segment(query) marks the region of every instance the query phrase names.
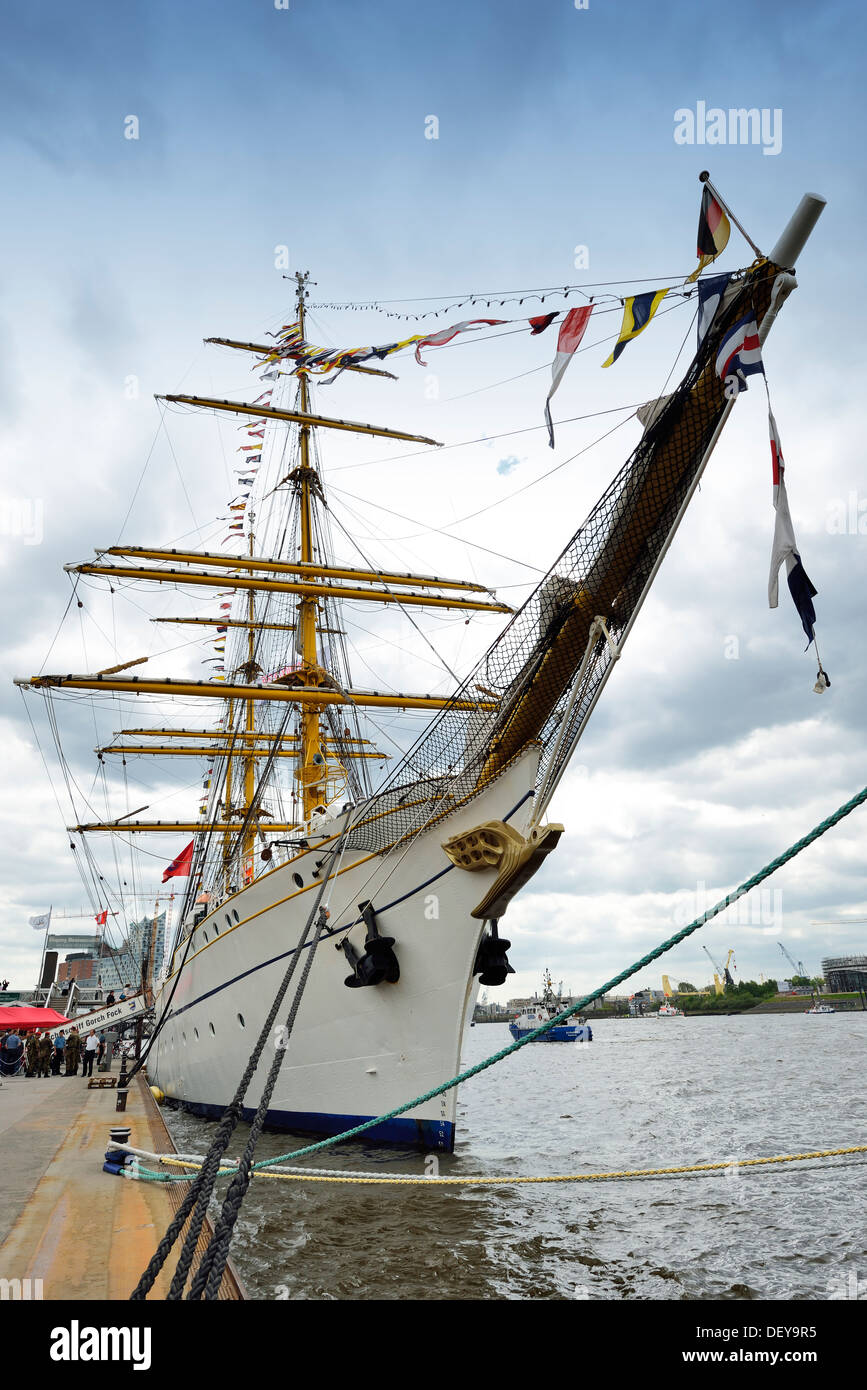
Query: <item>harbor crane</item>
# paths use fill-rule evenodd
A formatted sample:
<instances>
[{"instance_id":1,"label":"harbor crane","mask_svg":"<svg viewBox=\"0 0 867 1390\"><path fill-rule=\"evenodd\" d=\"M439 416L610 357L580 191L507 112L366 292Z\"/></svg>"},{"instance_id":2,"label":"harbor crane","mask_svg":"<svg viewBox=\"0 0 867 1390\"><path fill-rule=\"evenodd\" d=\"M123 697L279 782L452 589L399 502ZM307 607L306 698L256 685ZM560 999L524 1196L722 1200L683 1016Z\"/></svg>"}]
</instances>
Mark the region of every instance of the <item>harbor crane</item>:
<instances>
[{"instance_id":1,"label":"harbor crane","mask_svg":"<svg viewBox=\"0 0 867 1390\"><path fill-rule=\"evenodd\" d=\"M713 968L713 982L715 994L720 995L724 993L724 989L721 977L721 969L711 955L706 946L702 945L702 948L708 956Z\"/></svg>"},{"instance_id":2,"label":"harbor crane","mask_svg":"<svg viewBox=\"0 0 867 1390\"><path fill-rule=\"evenodd\" d=\"M782 942L777 942L785 958L792 967L794 973L802 977L806 978L807 974L803 962L796 963L784 946Z\"/></svg>"},{"instance_id":3,"label":"harbor crane","mask_svg":"<svg viewBox=\"0 0 867 1390\"><path fill-rule=\"evenodd\" d=\"M714 969L714 986L716 994L721 995L724 991L723 980L726 986L734 988L734 981L730 971L729 966L734 954L733 950L729 951L725 966L720 966L711 955L707 947L703 945L702 948L708 956Z\"/></svg>"}]
</instances>

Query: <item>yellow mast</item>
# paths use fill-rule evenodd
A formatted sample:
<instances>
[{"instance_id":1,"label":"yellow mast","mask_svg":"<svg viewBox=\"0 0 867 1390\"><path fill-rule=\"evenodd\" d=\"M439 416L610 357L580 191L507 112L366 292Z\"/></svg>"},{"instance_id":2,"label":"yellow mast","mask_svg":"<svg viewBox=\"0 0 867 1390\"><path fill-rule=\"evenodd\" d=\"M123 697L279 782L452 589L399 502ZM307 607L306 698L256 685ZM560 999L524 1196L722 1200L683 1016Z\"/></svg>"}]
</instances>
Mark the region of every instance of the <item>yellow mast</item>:
<instances>
[{"instance_id":1,"label":"yellow mast","mask_svg":"<svg viewBox=\"0 0 867 1390\"><path fill-rule=\"evenodd\" d=\"M256 833L254 815L250 815L253 805L255 793L255 758L247 755L244 760L244 815L247 828L244 834L242 849L244 881L251 881L253 876L253 862L252 857ZM255 662L255 591L251 588L248 592L248 619L246 677L251 683L259 672ZM246 731L248 742L255 732L255 703L249 700L246 707ZM255 515L250 512L249 555L254 554L254 527Z\"/></svg>"},{"instance_id":2,"label":"yellow mast","mask_svg":"<svg viewBox=\"0 0 867 1390\"><path fill-rule=\"evenodd\" d=\"M239 557L185 549L117 545L98 550L96 563L66 566L70 572L203 588L225 588L248 596L237 618L171 617L153 620L247 630L245 658L222 682L121 677L120 673L147 660L129 661L94 674L38 676L19 684L108 692L213 698L226 702L227 723L221 730L127 729L120 736L158 736L153 747L116 745L99 751L142 755L226 758L224 794L207 828L221 838L225 888L253 880L256 840L263 827L270 833L297 830L336 794L335 772L345 773L344 760L387 758L365 739L345 733L337 740L321 723L329 707L342 704L360 708L490 710L498 704L493 692L446 697L344 689L321 663L320 638L341 628L326 626L321 604L330 598L412 607L511 614L512 610L478 582L328 563L328 556L317 554L315 524L316 499L324 502L322 483L311 448L311 430L317 426L432 445L437 441L403 431L311 414L309 369L300 361L291 374L298 375L298 398L292 409L179 395L160 399L299 426L299 462L283 482L293 487L299 515L298 551L283 558L255 554L254 515L250 512L247 553ZM269 758L293 758L300 805L288 821L272 819L257 800L257 766ZM289 672L264 681L256 658L258 631L293 632L297 661ZM257 732L256 706L272 702L294 704L299 713L296 733ZM143 822L124 819L74 827L78 830L196 833L204 827L190 822ZM255 593L292 595L298 604L293 622L268 622L268 603L256 606ZM308 272L296 272L297 318L302 338L305 334ZM221 339L230 347L259 351L258 345ZM208 740L209 748L190 742L172 746L171 739ZM349 369L388 377L391 373L353 366Z\"/></svg>"},{"instance_id":3,"label":"yellow mast","mask_svg":"<svg viewBox=\"0 0 867 1390\"><path fill-rule=\"evenodd\" d=\"M301 746L298 769L303 821L308 821L314 809L323 802L322 787L326 772L320 737L320 712L316 706L311 705L300 709ZM320 485L315 470L311 467L309 445L310 426L305 424L300 429L300 467L296 473L300 512L301 564L312 565L314 561L312 530L311 489L319 491ZM297 646L300 650L301 661L300 684L306 688L320 683L320 669L317 658L317 631L318 605L315 598L301 596L299 600ZM301 337L305 337L305 307L307 272L296 273L298 319ZM299 366L298 373L301 412L306 416L309 412L307 371Z\"/></svg>"},{"instance_id":4,"label":"yellow mast","mask_svg":"<svg viewBox=\"0 0 867 1390\"><path fill-rule=\"evenodd\" d=\"M224 793L225 821L230 825L232 814L232 759L230 755L226 760L226 768ZM230 831L226 830L223 834L223 868L226 884L228 884L231 846L231 838ZM230 699L227 706L226 732L230 737L233 724L234 701Z\"/></svg>"}]
</instances>

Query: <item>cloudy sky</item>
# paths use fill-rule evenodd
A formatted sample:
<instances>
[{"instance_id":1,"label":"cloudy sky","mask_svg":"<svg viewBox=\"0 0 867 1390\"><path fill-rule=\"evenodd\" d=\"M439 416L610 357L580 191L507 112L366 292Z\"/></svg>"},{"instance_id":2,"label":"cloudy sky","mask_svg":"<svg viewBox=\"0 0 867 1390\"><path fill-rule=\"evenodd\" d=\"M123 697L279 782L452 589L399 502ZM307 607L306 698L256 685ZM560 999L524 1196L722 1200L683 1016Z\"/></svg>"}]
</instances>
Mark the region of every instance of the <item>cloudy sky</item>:
<instances>
[{"instance_id":1,"label":"cloudy sky","mask_svg":"<svg viewBox=\"0 0 867 1390\"><path fill-rule=\"evenodd\" d=\"M322 410L431 435L451 447L422 453L385 440L323 439L323 460L334 512L382 565L484 579L512 603L522 599L570 537L640 436L628 407L658 395L675 360L687 364L692 308L680 300L603 373L620 308L607 294L680 283L693 267L700 170L707 167L760 249L769 250L804 191L822 193L829 205L799 265L799 284L765 349L768 382L786 456L790 501L806 569L819 590L817 630L832 689L813 694L816 666L786 592L773 613L765 595L773 523L764 390L757 383L740 402L551 810L568 835L503 923L519 973L504 994L532 990L545 965L572 990L594 987L733 887L861 788L865 778L865 544L867 501L861 434L865 345L852 259L864 236L863 12L854 4L731 3L717 15L680 0L661 8L630 0L456 3L225 0L198 7L145 0L77 6L39 0L6 8L0 143L12 215L2 225L0 404L4 650L0 974L32 986L42 940L26 926L31 912L91 912L63 826L72 818L40 695L21 696L11 678L40 670L95 669L148 654L156 674L200 673L203 652L146 620L177 610L177 596L82 589L78 610L62 567L111 542L221 546L237 435L233 423L163 411L153 395L176 390L250 398L250 361L201 344L210 335L256 339L293 315L284 262L312 273L311 338L333 346L392 341L421 329L394 314L441 311L423 329L478 315L517 319L543 310L525 291L580 282L598 286L598 313L556 399L557 449L549 451L541 418L555 338L492 329L426 355L427 369L397 357L398 383L343 377L319 400ZM784 975L779 939L815 973L824 955L867 948L867 925L815 923L866 916L863 810L700 935L715 956L734 948L741 976ZM75 804L194 818L201 776L195 767L130 763L127 790L92 755L133 709L58 701ZM347 618L359 686L446 691L450 681L418 634L367 610ZM677 112L752 106L766 112L764 144L679 144ZM489 618L446 623L430 614L419 623L451 665L465 669L496 632ZM178 846L162 837L143 843L134 885L146 904ZM695 938L659 966L676 979L707 980L710 966ZM107 883L132 873L126 844L93 846ZM720 268L749 264L750 248L734 231ZM545 310L582 302L553 295ZM377 301L377 310L328 307Z\"/></svg>"}]
</instances>

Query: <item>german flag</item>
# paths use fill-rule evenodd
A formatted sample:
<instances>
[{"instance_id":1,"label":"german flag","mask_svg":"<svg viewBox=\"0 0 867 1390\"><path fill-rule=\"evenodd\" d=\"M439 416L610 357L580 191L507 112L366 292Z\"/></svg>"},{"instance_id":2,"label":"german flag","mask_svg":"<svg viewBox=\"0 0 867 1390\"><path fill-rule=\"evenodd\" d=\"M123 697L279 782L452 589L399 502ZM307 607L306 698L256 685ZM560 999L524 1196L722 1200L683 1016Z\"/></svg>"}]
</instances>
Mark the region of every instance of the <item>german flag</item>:
<instances>
[{"instance_id":1,"label":"german flag","mask_svg":"<svg viewBox=\"0 0 867 1390\"><path fill-rule=\"evenodd\" d=\"M697 254L699 258L699 264L695 271L688 277L686 283L690 283L696 280L703 269L719 255L728 243L731 229L729 220L722 208L706 185L703 190L700 212L697 240Z\"/></svg>"}]
</instances>

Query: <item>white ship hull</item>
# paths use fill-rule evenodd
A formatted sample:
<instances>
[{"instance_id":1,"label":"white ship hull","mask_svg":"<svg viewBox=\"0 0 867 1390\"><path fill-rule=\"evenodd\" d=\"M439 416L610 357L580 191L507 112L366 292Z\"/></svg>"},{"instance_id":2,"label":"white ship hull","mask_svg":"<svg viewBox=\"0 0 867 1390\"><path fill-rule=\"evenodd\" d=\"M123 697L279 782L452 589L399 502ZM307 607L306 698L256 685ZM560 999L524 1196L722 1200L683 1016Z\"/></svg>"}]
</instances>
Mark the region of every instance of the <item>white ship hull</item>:
<instances>
[{"instance_id":1,"label":"white ship hull","mask_svg":"<svg viewBox=\"0 0 867 1390\"><path fill-rule=\"evenodd\" d=\"M492 819L505 820L523 833L531 817L539 751L535 748L512 764L488 790L389 856L347 851L330 893L328 929L319 944L266 1119L270 1127L322 1134L336 1133L392 1109L455 1075L459 1071L462 1035L475 1003L479 977L472 974L485 923L470 915L497 875L492 868L471 872L453 866L441 847L448 837ZM217 1116L231 1100L309 914L320 882L311 875L323 851L312 849L224 901L199 924L162 1029L148 1059L148 1077L167 1095L199 1114ZM366 1141L408 1143L424 1149L450 1151L454 1146L457 1088L365 1134ZM347 989L349 963L337 944L347 936L360 950L367 930L358 919L358 903L372 900L381 934L393 937L400 968L398 983ZM276 1041L267 1045L245 1100L245 1118L252 1118L274 1055ZM175 979L168 977L155 1001L159 1019ZM283 1023L300 972L300 963L278 1020Z\"/></svg>"}]
</instances>

